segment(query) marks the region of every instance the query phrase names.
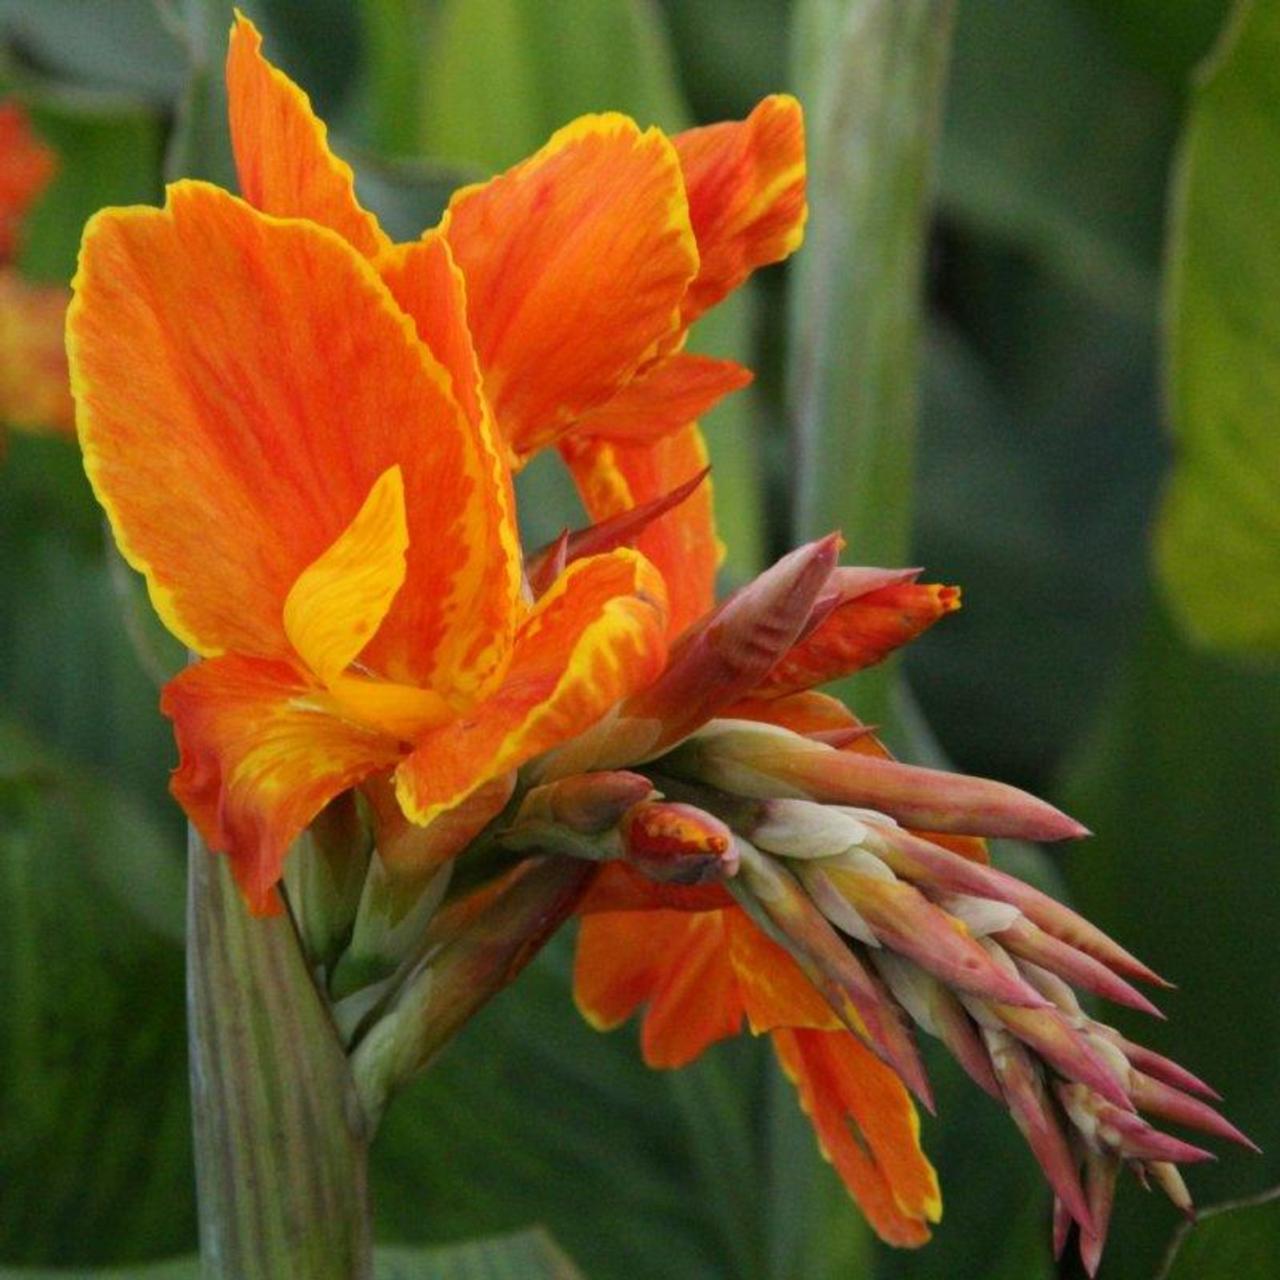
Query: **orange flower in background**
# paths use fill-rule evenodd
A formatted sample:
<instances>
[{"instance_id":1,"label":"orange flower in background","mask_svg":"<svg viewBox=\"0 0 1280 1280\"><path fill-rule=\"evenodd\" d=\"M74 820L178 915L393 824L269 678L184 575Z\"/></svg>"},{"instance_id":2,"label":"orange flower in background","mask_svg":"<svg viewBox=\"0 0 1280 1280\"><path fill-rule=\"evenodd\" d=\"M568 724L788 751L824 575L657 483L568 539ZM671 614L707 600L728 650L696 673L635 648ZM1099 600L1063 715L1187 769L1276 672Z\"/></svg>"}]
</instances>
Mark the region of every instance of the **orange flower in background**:
<instances>
[{"instance_id":1,"label":"orange flower in background","mask_svg":"<svg viewBox=\"0 0 1280 1280\"><path fill-rule=\"evenodd\" d=\"M73 426L73 410L69 391L63 333L68 293L64 288L25 281L12 264L20 244L22 223L29 209L53 177L57 166L53 153L34 134L24 111L16 102L0 102L0 422L30 430L70 431Z\"/></svg>"}]
</instances>

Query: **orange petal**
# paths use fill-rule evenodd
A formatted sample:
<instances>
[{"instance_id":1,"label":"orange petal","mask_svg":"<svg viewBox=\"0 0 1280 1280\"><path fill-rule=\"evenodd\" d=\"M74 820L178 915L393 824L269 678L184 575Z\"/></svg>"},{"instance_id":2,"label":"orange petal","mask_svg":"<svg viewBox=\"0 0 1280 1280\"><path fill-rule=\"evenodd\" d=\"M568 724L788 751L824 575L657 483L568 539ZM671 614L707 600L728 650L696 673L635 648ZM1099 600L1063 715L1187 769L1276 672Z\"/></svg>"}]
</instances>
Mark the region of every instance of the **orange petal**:
<instances>
[{"instance_id":1,"label":"orange petal","mask_svg":"<svg viewBox=\"0 0 1280 1280\"><path fill-rule=\"evenodd\" d=\"M879 662L893 650L915 638L942 617L960 607L960 589L948 586L905 582L877 589L841 604L782 659L760 686L761 694L782 694L803 690L855 672Z\"/></svg>"},{"instance_id":2,"label":"orange petal","mask_svg":"<svg viewBox=\"0 0 1280 1280\"><path fill-rule=\"evenodd\" d=\"M57 167L54 155L35 135L30 127L26 113L17 102L0 102L0 265L10 260L17 248L21 220L29 207L50 181Z\"/></svg>"},{"instance_id":3,"label":"orange petal","mask_svg":"<svg viewBox=\"0 0 1280 1280\"><path fill-rule=\"evenodd\" d=\"M238 881L253 911L269 911L287 848L330 799L376 769L390 764L400 753L393 739L322 713L314 703L318 690L286 664L229 656L198 662L171 680L162 694L161 708L173 721L181 759L170 785L173 792L212 850L229 854Z\"/></svg>"},{"instance_id":4,"label":"orange petal","mask_svg":"<svg viewBox=\"0 0 1280 1280\"><path fill-rule=\"evenodd\" d=\"M578 907L579 914L586 915L599 912L641 911L662 908L680 911L701 911L714 910L732 906L734 901L722 883L712 883L689 886L651 880L641 872L620 860L602 865Z\"/></svg>"},{"instance_id":5,"label":"orange petal","mask_svg":"<svg viewBox=\"0 0 1280 1280\"><path fill-rule=\"evenodd\" d=\"M506 512L493 482L495 459L452 396L448 375L426 350L370 265L333 233L311 224L270 219L218 189L199 182L173 185L165 210L105 210L87 227L68 325L72 376L86 468L129 562L146 574L156 610L179 638L204 655L228 650L270 658L290 651L283 627L283 604L300 573L334 542L359 511L375 481L393 464L402 469L409 540L405 582L365 657L379 676L450 692L480 678L460 660L473 646L497 665L514 621L507 586L512 568L492 553Z\"/></svg>"},{"instance_id":6,"label":"orange petal","mask_svg":"<svg viewBox=\"0 0 1280 1280\"><path fill-rule=\"evenodd\" d=\"M744 281L756 268L785 258L800 245L806 216L803 112L798 101L787 95L774 95L763 100L744 122L725 122L684 132L673 138L680 157L701 263L700 271L684 300L684 320L687 325Z\"/></svg>"},{"instance_id":7,"label":"orange petal","mask_svg":"<svg viewBox=\"0 0 1280 1280\"><path fill-rule=\"evenodd\" d=\"M316 116L305 92L261 55L262 38L250 20L238 14L232 27L226 69L230 129L241 194L260 211L282 217L304 218L335 230L362 254L373 256L391 245L373 215L358 205L352 168L329 150L326 125Z\"/></svg>"},{"instance_id":8,"label":"orange petal","mask_svg":"<svg viewBox=\"0 0 1280 1280\"><path fill-rule=\"evenodd\" d=\"M414 752L397 770L397 793L408 818L422 825L461 800L482 783L585 731L626 695L653 680L665 662L663 586L655 570L638 553L626 548L575 562L534 606L516 636L510 665L502 686L469 714L420 738Z\"/></svg>"},{"instance_id":9,"label":"orange petal","mask_svg":"<svg viewBox=\"0 0 1280 1280\"><path fill-rule=\"evenodd\" d=\"M603 520L666 494L707 467L706 445L696 424L690 424L652 444L638 444L579 438L576 433L562 444L562 452L592 520ZM714 605L715 574L723 552L714 530L712 485L704 482L676 508L656 520L637 537L635 545L662 573L668 589L668 635L673 638Z\"/></svg>"},{"instance_id":10,"label":"orange petal","mask_svg":"<svg viewBox=\"0 0 1280 1280\"><path fill-rule=\"evenodd\" d=\"M741 909L736 909L727 916L730 955L742 995L745 1011L753 1032L759 1034L780 1027L803 1027L836 1031L842 1027L839 1018L786 951L761 931Z\"/></svg>"},{"instance_id":11,"label":"orange petal","mask_svg":"<svg viewBox=\"0 0 1280 1280\"><path fill-rule=\"evenodd\" d=\"M496 420L515 452L522 456L555 439L576 419L610 399L660 347L679 333L680 303L699 265L678 160L670 141L655 128L642 133L628 117L610 114L583 117L557 132L539 152L492 181L457 192L441 225L466 279L472 330Z\"/></svg>"},{"instance_id":12,"label":"orange petal","mask_svg":"<svg viewBox=\"0 0 1280 1280\"><path fill-rule=\"evenodd\" d=\"M940 1220L941 1200L935 1172L919 1147L919 1122L914 1106L899 1078L847 1032L780 1030L773 1032L774 1048L784 1069L798 1089L801 1105L813 1122L823 1154L830 1160L874 1229L888 1244L917 1247L929 1238L928 1223Z\"/></svg>"},{"instance_id":13,"label":"orange petal","mask_svg":"<svg viewBox=\"0 0 1280 1280\"><path fill-rule=\"evenodd\" d=\"M74 430L74 412L70 393L65 346L65 325L69 291L59 286L35 285L24 281L11 270L0 268L0 422L30 430L52 430L69 433Z\"/></svg>"},{"instance_id":14,"label":"orange petal","mask_svg":"<svg viewBox=\"0 0 1280 1280\"><path fill-rule=\"evenodd\" d=\"M680 352L656 360L600 408L588 414L574 427L574 435L595 436L637 444L652 442L697 420L724 396L749 384L753 377L751 371L731 361Z\"/></svg>"}]
</instances>

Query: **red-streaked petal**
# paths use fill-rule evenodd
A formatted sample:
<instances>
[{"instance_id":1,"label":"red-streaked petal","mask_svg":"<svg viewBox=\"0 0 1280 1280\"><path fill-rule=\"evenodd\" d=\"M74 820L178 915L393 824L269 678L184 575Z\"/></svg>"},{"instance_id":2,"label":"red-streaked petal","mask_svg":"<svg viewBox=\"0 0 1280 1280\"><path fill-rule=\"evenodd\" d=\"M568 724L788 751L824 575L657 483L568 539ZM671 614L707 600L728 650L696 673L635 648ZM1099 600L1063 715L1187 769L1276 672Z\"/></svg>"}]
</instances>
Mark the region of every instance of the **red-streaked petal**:
<instances>
[{"instance_id":1,"label":"red-streaked petal","mask_svg":"<svg viewBox=\"0 0 1280 1280\"><path fill-rule=\"evenodd\" d=\"M403 474L409 540L405 581L371 649L381 676L450 693L477 678L460 667L462 634L490 638L510 631L509 567L491 553L503 510L493 491L494 457L454 399L447 374L425 348L370 265L334 233L308 223L275 220L206 183L178 183L163 210L106 210L87 229L68 324L71 367L86 468L129 562L145 573L157 611L179 638L206 656L226 650L271 658L290 651L283 629L283 602L301 572L332 544L356 515L377 478L397 463Z\"/></svg>"},{"instance_id":2,"label":"red-streaked petal","mask_svg":"<svg viewBox=\"0 0 1280 1280\"><path fill-rule=\"evenodd\" d=\"M946 614L960 608L960 590L939 584L899 583L875 590L838 605L812 632L796 644L773 669L757 691L762 695L791 693L833 680L871 666L920 634Z\"/></svg>"},{"instance_id":3,"label":"red-streaked petal","mask_svg":"<svg viewBox=\"0 0 1280 1280\"><path fill-rule=\"evenodd\" d=\"M585 731L627 694L653 680L665 662L663 585L652 565L628 548L575 562L534 607L517 633L505 681L489 698L459 720L421 736L414 752L397 770L397 793L407 816L421 824L460 801L478 785Z\"/></svg>"},{"instance_id":4,"label":"red-streaked petal","mask_svg":"<svg viewBox=\"0 0 1280 1280\"><path fill-rule=\"evenodd\" d=\"M681 300L699 265L678 160L671 142L654 128L643 133L624 115L585 116L558 131L539 152L493 180L455 194L442 226L467 282L472 331L496 420L515 452L523 456L554 439L576 420L611 398L659 348L679 334Z\"/></svg>"},{"instance_id":5,"label":"red-streaked petal","mask_svg":"<svg viewBox=\"0 0 1280 1280\"><path fill-rule=\"evenodd\" d=\"M571 437L563 443L562 454L572 473L587 510L594 520L604 520L664 495L706 469L708 460L705 443L697 424L691 424L651 444L636 444ZM645 528L634 545L660 570L667 584L669 614L668 633L673 639L714 605L716 571L724 551L715 534L712 485L709 480L700 485L684 502Z\"/></svg>"},{"instance_id":6,"label":"red-streaked petal","mask_svg":"<svg viewBox=\"0 0 1280 1280\"><path fill-rule=\"evenodd\" d=\"M286 664L229 656L198 662L171 680L162 694L161 708L173 721L181 759L170 783L173 792L212 850L229 854L238 881L253 911L269 911L287 848L331 798L400 756L395 740L317 710L317 689Z\"/></svg>"},{"instance_id":7,"label":"red-streaked petal","mask_svg":"<svg viewBox=\"0 0 1280 1280\"><path fill-rule=\"evenodd\" d=\"M305 92L263 57L261 37L251 21L239 14L232 27L226 67L230 131L241 193L248 202L266 214L310 220L338 232L360 253L372 257L391 245L372 214L362 208L355 195L353 169L329 149L326 126L315 114Z\"/></svg>"},{"instance_id":8,"label":"red-streaked petal","mask_svg":"<svg viewBox=\"0 0 1280 1280\"><path fill-rule=\"evenodd\" d=\"M30 430L51 430L70 433L74 430L74 411L70 393L65 344L66 309L71 296L62 286L31 284L9 269L0 268L0 422Z\"/></svg>"},{"instance_id":9,"label":"red-streaked petal","mask_svg":"<svg viewBox=\"0 0 1280 1280\"><path fill-rule=\"evenodd\" d=\"M30 127L26 113L17 102L0 102L0 264L7 262L17 248L21 221L28 208L44 189L55 173L57 165L53 152L38 139Z\"/></svg>"},{"instance_id":10,"label":"red-streaked petal","mask_svg":"<svg viewBox=\"0 0 1280 1280\"><path fill-rule=\"evenodd\" d=\"M796 1085L802 1106L812 1120L824 1155L830 1160L877 1234L890 1244L916 1247L930 1238L928 1225L941 1217L941 1200L936 1174L919 1146L919 1124L915 1109L899 1078L847 1032L779 1029L773 1033L774 1046L784 1070Z\"/></svg>"},{"instance_id":11,"label":"red-streaked petal","mask_svg":"<svg viewBox=\"0 0 1280 1280\"><path fill-rule=\"evenodd\" d=\"M697 420L723 397L748 385L754 377L750 370L731 361L681 352L656 360L601 407L584 416L574 428L574 435L593 436L636 444L648 444Z\"/></svg>"},{"instance_id":12,"label":"red-streaked petal","mask_svg":"<svg viewBox=\"0 0 1280 1280\"><path fill-rule=\"evenodd\" d=\"M801 244L806 214L803 112L798 101L787 95L774 95L763 100L743 122L725 122L683 132L673 139L679 154L701 261L700 271L684 300L684 320L689 323L743 282L756 268L785 258Z\"/></svg>"}]
</instances>

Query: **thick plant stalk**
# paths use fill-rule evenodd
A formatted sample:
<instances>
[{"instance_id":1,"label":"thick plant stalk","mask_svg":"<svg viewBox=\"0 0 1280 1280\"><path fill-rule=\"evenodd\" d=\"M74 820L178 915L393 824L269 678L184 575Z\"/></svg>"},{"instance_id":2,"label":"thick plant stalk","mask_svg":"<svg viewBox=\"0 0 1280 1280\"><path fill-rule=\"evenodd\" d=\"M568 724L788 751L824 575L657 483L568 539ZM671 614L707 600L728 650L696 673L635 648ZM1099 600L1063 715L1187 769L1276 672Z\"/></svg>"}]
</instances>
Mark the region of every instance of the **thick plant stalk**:
<instances>
[{"instance_id":1,"label":"thick plant stalk","mask_svg":"<svg viewBox=\"0 0 1280 1280\"><path fill-rule=\"evenodd\" d=\"M804 253L797 258L790 307L789 410L798 450L795 533L804 540L841 528L856 563L908 564L925 247L935 144L954 13L954 0L803 0L798 9L794 85L806 108L810 154L809 187L811 214ZM862 718L881 723L889 714L889 678L879 670L860 679L858 705Z\"/></svg>"},{"instance_id":2,"label":"thick plant stalk","mask_svg":"<svg viewBox=\"0 0 1280 1280\"><path fill-rule=\"evenodd\" d=\"M187 953L189 1041L202 1272L210 1280L364 1280L372 1275L366 1124L342 1047L308 970L290 917L251 918L234 884L225 858L212 856L193 830L190 837Z\"/></svg>"}]
</instances>

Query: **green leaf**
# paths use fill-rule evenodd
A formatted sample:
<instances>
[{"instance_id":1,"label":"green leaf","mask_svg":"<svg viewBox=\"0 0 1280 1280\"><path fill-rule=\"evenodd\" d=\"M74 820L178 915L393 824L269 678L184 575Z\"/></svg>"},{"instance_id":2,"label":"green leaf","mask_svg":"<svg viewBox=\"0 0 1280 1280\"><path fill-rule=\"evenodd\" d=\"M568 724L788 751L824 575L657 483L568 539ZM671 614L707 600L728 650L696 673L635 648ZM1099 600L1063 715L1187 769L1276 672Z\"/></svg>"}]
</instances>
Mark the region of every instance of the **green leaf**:
<instances>
[{"instance_id":1,"label":"green leaf","mask_svg":"<svg viewBox=\"0 0 1280 1280\"><path fill-rule=\"evenodd\" d=\"M384 1248L377 1250L375 1258L375 1280L582 1280L580 1272L547 1234L538 1229L495 1238L473 1241L434 1249Z\"/></svg>"},{"instance_id":2,"label":"green leaf","mask_svg":"<svg viewBox=\"0 0 1280 1280\"><path fill-rule=\"evenodd\" d=\"M806 539L841 528L859 564L906 564L909 547L923 298L923 259L930 204L933 152L950 36L952 5L942 0L807 0L798 8L795 81L807 109L810 215L805 248L796 261L790 298L788 405L799 457L796 469L796 531ZM892 668L880 667L859 684L859 712L874 723L884 722Z\"/></svg>"},{"instance_id":3,"label":"green leaf","mask_svg":"<svg viewBox=\"0 0 1280 1280\"><path fill-rule=\"evenodd\" d=\"M1280 1186L1256 1196L1201 1210L1196 1224L1183 1223L1173 1240L1155 1280L1236 1280L1240 1277L1267 1275L1280 1255Z\"/></svg>"},{"instance_id":4,"label":"green leaf","mask_svg":"<svg viewBox=\"0 0 1280 1280\"><path fill-rule=\"evenodd\" d=\"M577 0L573 3L550 5L534 0L445 0L439 11L425 63L425 142L428 155L491 170L503 168L538 148L560 125L585 112L615 109L670 130L686 124L686 111L676 86L671 55L656 10L635 0Z\"/></svg>"},{"instance_id":5,"label":"green leaf","mask_svg":"<svg viewBox=\"0 0 1280 1280\"><path fill-rule=\"evenodd\" d=\"M1192 100L1174 184L1166 299L1168 399L1178 458L1158 530L1158 566L1179 620L1199 643L1235 652L1280 654L1280 294L1280 243L1273 231L1280 221L1280 3L1239 3L1217 49L1202 69Z\"/></svg>"},{"instance_id":6,"label":"green leaf","mask_svg":"<svg viewBox=\"0 0 1280 1280\"><path fill-rule=\"evenodd\" d=\"M1211 46L1230 7L1229 0L1182 0L1173 6L1162 0L1082 0L1097 22L1108 28L1131 62L1154 75L1176 92L1185 91L1191 70Z\"/></svg>"}]
</instances>

